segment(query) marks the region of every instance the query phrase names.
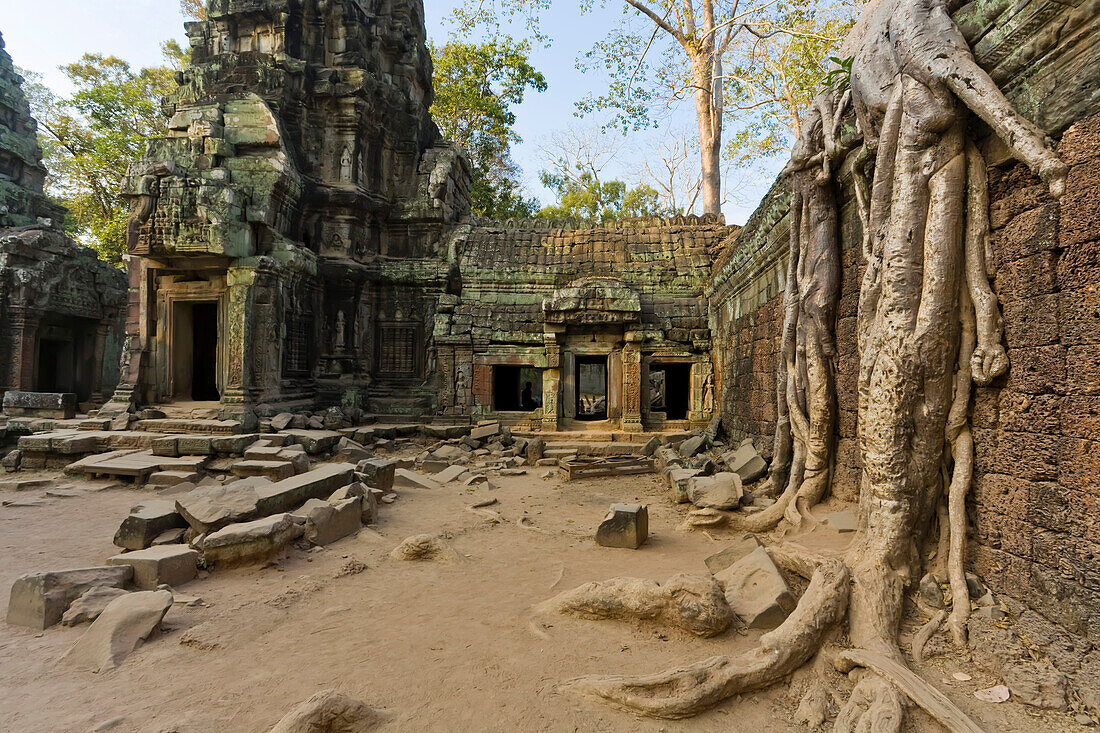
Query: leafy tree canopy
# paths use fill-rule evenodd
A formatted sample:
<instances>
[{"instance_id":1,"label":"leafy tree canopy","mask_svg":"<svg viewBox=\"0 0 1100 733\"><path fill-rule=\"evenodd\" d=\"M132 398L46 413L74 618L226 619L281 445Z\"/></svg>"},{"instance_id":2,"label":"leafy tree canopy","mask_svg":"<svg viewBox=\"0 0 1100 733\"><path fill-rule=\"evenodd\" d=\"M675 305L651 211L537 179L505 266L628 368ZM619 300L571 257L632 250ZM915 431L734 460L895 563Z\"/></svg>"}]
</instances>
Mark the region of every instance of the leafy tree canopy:
<instances>
[{"instance_id":1,"label":"leafy tree canopy","mask_svg":"<svg viewBox=\"0 0 1100 733\"><path fill-rule=\"evenodd\" d=\"M518 181L519 171L510 154L511 146L522 141L514 129L515 117L512 107L521 103L528 90L540 92L547 90L546 78L532 66L528 57L529 45L500 35L487 42L477 44L452 41L440 47L432 46L435 96L432 113L444 136L464 147L470 156L474 171L472 208L475 215L498 219L532 216L537 206L536 202L523 198Z\"/></svg>"},{"instance_id":2,"label":"leafy tree canopy","mask_svg":"<svg viewBox=\"0 0 1100 733\"><path fill-rule=\"evenodd\" d=\"M39 75L24 71L27 81L24 87L39 125L39 140L48 171L47 193L70 210L64 226L70 233L98 251L104 260L118 264L124 252L128 209L119 195L119 184L130 162L141 157L148 139L162 132L165 123L158 101L174 88L174 69L169 66L135 69L119 57L85 53L77 62L60 67L75 87L70 98L60 98L42 84ZM183 59L178 43L170 42L164 46L166 57L177 64Z\"/></svg>"},{"instance_id":3,"label":"leafy tree canopy","mask_svg":"<svg viewBox=\"0 0 1100 733\"><path fill-rule=\"evenodd\" d=\"M604 223L617 220L637 217L660 216L670 213L661 207L657 190L643 183L631 188L622 180L601 181L591 171L584 171L573 177L543 171L540 175L542 184L556 191L559 203L539 210L538 217L556 220L574 220L586 223Z\"/></svg>"}]
</instances>

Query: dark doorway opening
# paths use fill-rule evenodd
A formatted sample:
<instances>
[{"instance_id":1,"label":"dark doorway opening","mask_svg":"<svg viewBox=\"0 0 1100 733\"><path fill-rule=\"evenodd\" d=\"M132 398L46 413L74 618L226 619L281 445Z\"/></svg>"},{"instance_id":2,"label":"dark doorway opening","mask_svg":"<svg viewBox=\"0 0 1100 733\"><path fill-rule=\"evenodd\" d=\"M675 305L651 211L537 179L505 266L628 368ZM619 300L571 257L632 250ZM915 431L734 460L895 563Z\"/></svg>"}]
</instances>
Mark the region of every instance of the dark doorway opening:
<instances>
[{"instance_id":1,"label":"dark doorway opening","mask_svg":"<svg viewBox=\"0 0 1100 733\"><path fill-rule=\"evenodd\" d=\"M497 365L492 367L493 381L492 405L494 411L517 411L528 412L541 406L542 398L542 370L536 367Z\"/></svg>"},{"instance_id":2,"label":"dark doorway opening","mask_svg":"<svg viewBox=\"0 0 1100 733\"><path fill-rule=\"evenodd\" d=\"M38 365L38 371L36 383L36 390L42 392L73 392L73 345L71 341L66 340L42 338L39 342Z\"/></svg>"},{"instance_id":3,"label":"dark doorway opening","mask_svg":"<svg viewBox=\"0 0 1100 733\"><path fill-rule=\"evenodd\" d=\"M217 355L218 307L216 302L194 304L192 314L192 399L198 401L220 400L220 395L217 385Z\"/></svg>"},{"instance_id":4,"label":"dark doorway opening","mask_svg":"<svg viewBox=\"0 0 1100 733\"><path fill-rule=\"evenodd\" d=\"M580 420L601 420L607 418L607 357L598 357L578 356L575 361L576 365L576 418Z\"/></svg>"},{"instance_id":5,"label":"dark doorway opening","mask_svg":"<svg viewBox=\"0 0 1100 733\"><path fill-rule=\"evenodd\" d=\"M655 364L650 367L649 374L650 412L664 412L667 420L687 420L690 403L690 374L691 364Z\"/></svg>"}]
</instances>

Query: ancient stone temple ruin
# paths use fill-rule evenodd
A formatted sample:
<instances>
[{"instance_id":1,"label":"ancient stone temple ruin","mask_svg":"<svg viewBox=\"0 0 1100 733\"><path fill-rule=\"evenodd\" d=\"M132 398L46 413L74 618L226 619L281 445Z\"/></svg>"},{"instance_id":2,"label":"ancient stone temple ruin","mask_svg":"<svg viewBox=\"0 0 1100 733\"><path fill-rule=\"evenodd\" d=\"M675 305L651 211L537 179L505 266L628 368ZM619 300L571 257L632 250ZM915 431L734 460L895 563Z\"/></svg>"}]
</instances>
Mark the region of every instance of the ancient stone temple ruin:
<instances>
[{"instance_id":1,"label":"ancient stone temple ruin","mask_svg":"<svg viewBox=\"0 0 1100 733\"><path fill-rule=\"evenodd\" d=\"M59 230L64 211L48 200L42 191L46 174L35 134L36 127L10 58L0 38L0 394L5 394L5 410L10 414L56 412L71 418L79 402L86 407L100 405L113 391L118 375L118 357L122 331L120 317L125 300L125 277L120 271L98 260L94 252L73 242ZM64 398L40 398L31 393L70 395Z\"/></svg>"}]
</instances>

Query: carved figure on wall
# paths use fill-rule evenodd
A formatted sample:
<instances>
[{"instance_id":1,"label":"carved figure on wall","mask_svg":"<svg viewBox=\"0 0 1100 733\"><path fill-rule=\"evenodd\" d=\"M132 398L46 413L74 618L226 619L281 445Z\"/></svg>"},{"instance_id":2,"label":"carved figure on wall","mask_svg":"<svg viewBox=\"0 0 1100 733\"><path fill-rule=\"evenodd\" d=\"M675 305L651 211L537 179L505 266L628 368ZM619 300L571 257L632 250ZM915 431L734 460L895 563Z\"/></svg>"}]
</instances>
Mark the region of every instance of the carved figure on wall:
<instances>
[{"instance_id":1,"label":"carved figure on wall","mask_svg":"<svg viewBox=\"0 0 1100 733\"><path fill-rule=\"evenodd\" d=\"M715 407L714 392L713 375L709 375L705 378L703 393L703 410L709 413L713 413Z\"/></svg>"},{"instance_id":2,"label":"carved figure on wall","mask_svg":"<svg viewBox=\"0 0 1100 733\"><path fill-rule=\"evenodd\" d=\"M455 406L463 407L467 404L468 378L464 370L458 369L455 376Z\"/></svg>"},{"instance_id":3,"label":"carved figure on wall","mask_svg":"<svg viewBox=\"0 0 1100 733\"><path fill-rule=\"evenodd\" d=\"M352 148L350 143L343 148L340 160L340 179L344 182L353 182L353 162L354 158Z\"/></svg>"},{"instance_id":4,"label":"carved figure on wall","mask_svg":"<svg viewBox=\"0 0 1100 733\"><path fill-rule=\"evenodd\" d=\"M334 346L335 350L342 351L346 345L345 332L345 316L343 310L338 310L335 321Z\"/></svg>"}]
</instances>

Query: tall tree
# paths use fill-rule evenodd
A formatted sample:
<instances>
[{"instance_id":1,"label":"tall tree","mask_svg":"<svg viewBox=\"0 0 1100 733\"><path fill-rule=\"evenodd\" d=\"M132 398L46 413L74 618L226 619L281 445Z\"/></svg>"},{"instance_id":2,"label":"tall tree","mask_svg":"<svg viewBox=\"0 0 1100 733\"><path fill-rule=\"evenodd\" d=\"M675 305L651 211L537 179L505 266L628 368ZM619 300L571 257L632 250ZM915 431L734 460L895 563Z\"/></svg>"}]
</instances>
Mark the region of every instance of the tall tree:
<instances>
[{"instance_id":1,"label":"tall tree","mask_svg":"<svg viewBox=\"0 0 1100 733\"><path fill-rule=\"evenodd\" d=\"M477 44L452 41L440 47L433 47L435 99L432 113L444 136L464 147L470 156L474 171L472 210L475 215L498 219L531 216L538 204L523 197L518 179L519 171L510 154L512 145L522 141L514 129L515 117L512 107L521 103L528 90L540 92L547 90L546 78L529 63L529 44L498 36L488 42Z\"/></svg>"},{"instance_id":2,"label":"tall tree","mask_svg":"<svg viewBox=\"0 0 1100 733\"><path fill-rule=\"evenodd\" d=\"M98 251L105 260L118 263L125 250L125 235L128 210L118 194L119 185L130 162L143 154L147 139L160 133L165 125L158 101L174 87L173 69L167 66L133 70L127 62L117 57L86 53L79 61L60 67L76 89L69 98L60 98L43 85L38 75L27 73L28 83L25 88L39 127L39 140L50 176L47 181L47 192L70 210L65 227Z\"/></svg>"},{"instance_id":3,"label":"tall tree","mask_svg":"<svg viewBox=\"0 0 1100 733\"><path fill-rule=\"evenodd\" d=\"M588 95L577 104L582 114L601 109L616 109L618 124L636 129L654 124L654 107L690 95L694 103L701 171L701 197L705 213L720 214L722 177L721 159L727 94L732 92L739 112L760 114L766 105L778 106L786 100L777 98L758 106L749 98L759 90L727 89L726 56L737 46L739 59L777 53L778 44L768 42L779 37L821 40L829 52L840 38L821 31L818 15L839 4L832 0L764 0L747 8L738 0L577 0L582 11L619 4L624 11L622 20L586 56L581 66L601 68L610 76L607 93ZM466 30L477 24L497 29L518 19L537 29L541 14L550 8L549 0L472 0L453 12L453 20ZM799 115L807 100L797 100Z\"/></svg>"}]
</instances>

